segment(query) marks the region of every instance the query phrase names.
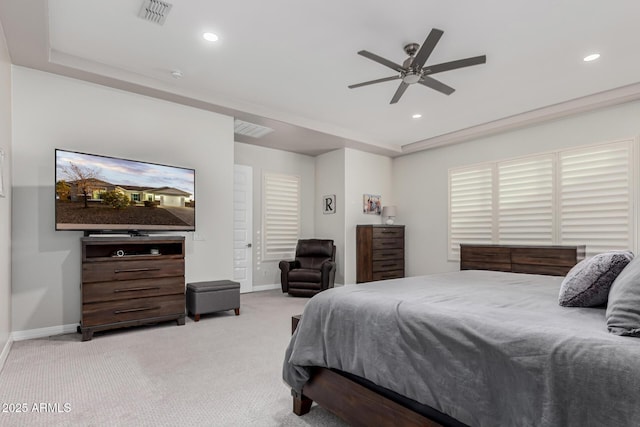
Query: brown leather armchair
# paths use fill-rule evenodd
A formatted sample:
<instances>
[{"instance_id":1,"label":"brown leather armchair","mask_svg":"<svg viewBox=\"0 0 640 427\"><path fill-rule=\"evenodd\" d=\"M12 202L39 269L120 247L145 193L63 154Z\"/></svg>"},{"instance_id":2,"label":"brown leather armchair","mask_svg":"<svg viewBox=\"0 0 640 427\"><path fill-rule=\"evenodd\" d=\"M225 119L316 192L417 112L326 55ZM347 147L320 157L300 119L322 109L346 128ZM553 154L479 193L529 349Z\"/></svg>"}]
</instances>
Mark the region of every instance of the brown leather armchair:
<instances>
[{"instance_id":1,"label":"brown leather armchair","mask_svg":"<svg viewBox=\"0 0 640 427\"><path fill-rule=\"evenodd\" d=\"M303 296L310 297L322 291L334 287L335 272L336 268L335 259L335 254L336 248L332 240L324 239L307 239L298 241L294 261L282 261L278 264L281 271L281 283L283 293L288 293L293 296Z\"/></svg>"}]
</instances>

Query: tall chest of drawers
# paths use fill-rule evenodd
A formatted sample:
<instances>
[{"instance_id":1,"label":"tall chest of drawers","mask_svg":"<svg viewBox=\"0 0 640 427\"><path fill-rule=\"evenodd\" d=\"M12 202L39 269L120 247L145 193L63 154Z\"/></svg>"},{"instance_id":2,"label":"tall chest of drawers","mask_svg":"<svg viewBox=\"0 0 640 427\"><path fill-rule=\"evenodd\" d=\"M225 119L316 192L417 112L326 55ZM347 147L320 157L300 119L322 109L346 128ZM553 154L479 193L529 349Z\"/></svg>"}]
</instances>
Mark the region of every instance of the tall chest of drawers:
<instances>
[{"instance_id":1,"label":"tall chest of drawers","mask_svg":"<svg viewBox=\"0 0 640 427\"><path fill-rule=\"evenodd\" d=\"M360 283L388 279L404 277L404 267L405 225L356 225L356 256L357 260L356 273L356 282Z\"/></svg>"},{"instance_id":2,"label":"tall chest of drawers","mask_svg":"<svg viewBox=\"0 0 640 427\"><path fill-rule=\"evenodd\" d=\"M83 341L90 340L95 331L174 320L180 325L185 324L184 236L163 236L159 237L82 237L82 316L79 328Z\"/></svg>"}]
</instances>

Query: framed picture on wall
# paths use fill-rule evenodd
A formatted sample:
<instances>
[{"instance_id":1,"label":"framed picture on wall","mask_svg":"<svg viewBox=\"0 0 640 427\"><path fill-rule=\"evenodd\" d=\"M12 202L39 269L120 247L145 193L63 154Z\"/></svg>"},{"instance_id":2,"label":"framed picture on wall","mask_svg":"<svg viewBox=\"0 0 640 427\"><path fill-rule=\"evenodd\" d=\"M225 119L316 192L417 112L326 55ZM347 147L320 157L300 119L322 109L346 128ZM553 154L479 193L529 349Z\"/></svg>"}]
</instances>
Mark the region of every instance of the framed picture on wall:
<instances>
[{"instance_id":1,"label":"framed picture on wall","mask_svg":"<svg viewBox=\"0 0 640 427\"><path fill-rule=\"evenodd\" d=\"M323 196L322 205L323 203L323 214L335 214L336 212L336 198L335 194L331 195L327 195Z\"/></svg>"},{"instance_id":2,"label":"framed picture on wall","mask_svg":"<svg viewBox=\"0 0 640 427\"><path fill-rule=\"evenodd\" d=\"M371 214L380 215L382 207L381 202L381 195L365 194L363 196L363 213L367 214Z\"/></svg>"}]
</instances>

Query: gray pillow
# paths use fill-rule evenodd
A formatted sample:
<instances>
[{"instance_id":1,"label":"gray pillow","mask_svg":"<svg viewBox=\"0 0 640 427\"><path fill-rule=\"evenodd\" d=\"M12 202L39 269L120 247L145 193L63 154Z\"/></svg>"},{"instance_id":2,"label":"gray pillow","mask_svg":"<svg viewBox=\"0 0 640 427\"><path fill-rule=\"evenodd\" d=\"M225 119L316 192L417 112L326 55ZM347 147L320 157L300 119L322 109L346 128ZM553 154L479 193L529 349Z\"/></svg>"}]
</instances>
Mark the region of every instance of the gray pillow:
<instances>
[{"instance_id":1,"label":"gray pillow","mask_svg":"<svg viewBox=\"0 0 640 427\"><path fill-rule=\"evenodd\" d=\"M607 325L609 332L618 335L640 337L640 256L631 261L614 282L610 289L609 298L606 314Z\"/></svg>"},{"instance_id":2,"label":"gray pillow","mask_svg":"<svg viewBox=\"0 0 640 427\"><path fill-rule=\"evenodd\" d=\"M560 306L579 307L590 307L602 305L606 303L613 282L633 258L633 253L626 251L617 251L598 254L591 258L582 260L569 271L561 285L559 296L559 302Z\"/></svg>"}]
</instances>

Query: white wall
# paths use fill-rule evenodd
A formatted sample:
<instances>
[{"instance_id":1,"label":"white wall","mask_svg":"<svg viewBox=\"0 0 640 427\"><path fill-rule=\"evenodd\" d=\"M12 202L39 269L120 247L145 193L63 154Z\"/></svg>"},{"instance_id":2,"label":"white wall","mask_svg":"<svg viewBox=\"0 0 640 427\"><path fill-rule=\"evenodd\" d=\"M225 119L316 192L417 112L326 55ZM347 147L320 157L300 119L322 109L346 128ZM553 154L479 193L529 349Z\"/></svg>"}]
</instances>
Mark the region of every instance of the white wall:
<instances>
[{"instance_id":1,"label":"white wall","mask_svg":"<svg viewBox=\"0 0 640 427\"><path fill-rule=\"evenodd\" d=\"M355 283L356 279L356 225L361 224L382 224L382 219L381 215L363 214L363 194L370 194L381 195L382 206L395 204L395 198L392 189L392 159L388 157L359 151L351 149L346 149L345 156L345 192L347 201L345 205L346 211L344 230L346 235L345 239L344 284ZM402 210L398 207L397 225L402 223Z\"/></svg>"},{"instance_id":2,"label":"white wall","mask_svg":"<svg viewBox=\"0 0 640 427\"><path fill-rule=\"evenodd\" d=\"M345 188L345 148L320 155L315 158L315 186L317 196L315 202L316 219L315 224L315 238L333 239L336 247L336 266L335 285L344 284L345 254L345 219L346 215ZM333 193L336 197L336 214L323 214L322 197Z\"/></svg>"},{"instance_id":3,"label":"white wall","mask_svg":"<svg viewBox=\"0 0 640 427\"><path fill-rule=\"evenodd\" d=\"M3 31L0 24L0 148L4 153L4 163L1 171L5 198L0 197L0 369L1 371L9 345L9 337L11 330L11 256L10 252L11 244L11 158L11 66Z\"/></svg>"},{"instance_id":4,"label":"white wall","mask_svg":"<svg viewBox=\"0 0 640 427\"><path fill-rule=\"evenodd\" d=\"M301 185L301 211L300 215L301 223L300 238L314 238L315 184L315 162L313 157L254 145L236 142L234 150L236 164L251 166L253 170L253 274L253 285L271 285L280 283L280 271L278 265L279 261L261 260L262 212L262 191L263 173L268 172L280 173L299 176Z\"/></svg>"},{"instance_id":5,"label":"white wall","mask_svg":"<svg viewBox=\"0 0 640 427\"><path fill-rule=\"evenodd\" d=\"M80 242L81 232L54 231L54 148L60 148L192 168L196 169L197 231L205 240L193 242L191 233L187 233L186 281L192 281L231 278L233 271L233 189L229 183L233 182L233 118L209 112L25 68L13 67L13 225L12 330L20 331L75 324L80 320L80 285L81 277ZM229 207L220 211L219 206Z\"/></svg>"},{"instance_id":6,"label":"white wall","mask_svg":"<svg viewBox=\"0 0 640 427\"><path fill-rule=\"evenodd\" d=\"M558 149L640 136L640 102L634 102L558 120L452 146L429 150L397 158L393 162L393 186L401 220L406 226L406 248L407 274L412 276L459 269L458 263L447 261L448 168L520 156Z\"/></svg>"}]
</instances>

